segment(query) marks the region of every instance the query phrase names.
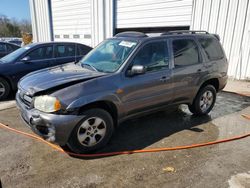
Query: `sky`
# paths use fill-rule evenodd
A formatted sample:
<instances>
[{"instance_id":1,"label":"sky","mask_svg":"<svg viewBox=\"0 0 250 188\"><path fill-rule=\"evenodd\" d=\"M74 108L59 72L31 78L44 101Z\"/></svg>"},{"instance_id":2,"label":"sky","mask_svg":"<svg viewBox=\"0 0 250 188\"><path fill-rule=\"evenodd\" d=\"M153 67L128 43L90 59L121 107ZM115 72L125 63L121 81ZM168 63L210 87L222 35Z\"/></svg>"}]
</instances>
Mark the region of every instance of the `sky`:
<instances>
[{"instance_id":1,"label":"sky","mask_svg":"<svg viewBox=\"0 0 250 188\"><path fill-rule=\"evenodd\" d=\"M10 18L15 18L19 20L25 19L30 20L31 20L30 15L29 4L29 0L0 0L0 16L1 14L5 15Z\"/></svg>"}]
</instances>

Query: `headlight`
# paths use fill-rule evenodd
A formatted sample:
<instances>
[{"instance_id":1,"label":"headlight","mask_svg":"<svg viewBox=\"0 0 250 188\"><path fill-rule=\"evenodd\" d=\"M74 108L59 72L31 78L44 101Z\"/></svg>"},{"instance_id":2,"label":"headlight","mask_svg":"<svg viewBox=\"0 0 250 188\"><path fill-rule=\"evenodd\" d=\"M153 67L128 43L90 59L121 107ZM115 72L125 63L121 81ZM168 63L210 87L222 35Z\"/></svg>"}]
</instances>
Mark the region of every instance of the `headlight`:
<instances>
[{"instance_id":1,"label":"headlight","mask_svg":"<svg viewBox=\"0 0 250 188\"><path fill-rule=\"evenodd\" d=\"M46 112L53 112L57 111L61 109L61 105L59 100L55 97L44 95L45 96L40 96L35 98L34 105L35 108L41 111Z\"/></svg>"}]
</instances>

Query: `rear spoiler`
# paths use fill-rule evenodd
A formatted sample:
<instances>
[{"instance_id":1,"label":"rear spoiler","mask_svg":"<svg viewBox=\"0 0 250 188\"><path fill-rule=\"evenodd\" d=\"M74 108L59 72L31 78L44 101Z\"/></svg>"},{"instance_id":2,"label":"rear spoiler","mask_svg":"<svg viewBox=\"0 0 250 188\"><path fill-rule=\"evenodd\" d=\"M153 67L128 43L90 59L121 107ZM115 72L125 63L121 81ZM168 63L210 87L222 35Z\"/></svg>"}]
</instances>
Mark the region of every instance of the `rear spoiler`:
<instances>
[{"instance_id":1,"label":"rear spoiler","mask_svg":"<svg viewBox=\"0 0 250 188\"><path fill-rule=\"evenodd\" d=\"M217 34L212 34L212 35L220 41L220 36Z\"/></svg>"}]
</instances>

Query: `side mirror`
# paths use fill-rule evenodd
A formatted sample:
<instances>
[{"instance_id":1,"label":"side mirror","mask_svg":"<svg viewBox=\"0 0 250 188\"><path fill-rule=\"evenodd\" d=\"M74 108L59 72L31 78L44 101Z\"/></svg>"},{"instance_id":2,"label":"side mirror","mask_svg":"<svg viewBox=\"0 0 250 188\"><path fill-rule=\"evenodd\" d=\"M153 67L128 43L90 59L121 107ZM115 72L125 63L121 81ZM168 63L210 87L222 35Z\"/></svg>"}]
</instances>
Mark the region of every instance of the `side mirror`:
<instances>
[{"instance_id":1,"label":"side mirror","mask_svg":"<svg viewBox=\"0 0 250 188\"><path fill-rule=\"evenodd\" d=\"M29 56L26 56L20 60L25 63L29 63L31 58Z\"/></svg>"},{"instance_id":2,"label":"side mirror","mask_svg":"<svg viewBox=\"0 0 250 188\"><path fill-rule=\"evenodd\" d=\"M129 70L129 75L132 76L136 75L145 74L146 70L146 68L142 65L133 65L130 71Z\"/></svg>"}]
</instances>

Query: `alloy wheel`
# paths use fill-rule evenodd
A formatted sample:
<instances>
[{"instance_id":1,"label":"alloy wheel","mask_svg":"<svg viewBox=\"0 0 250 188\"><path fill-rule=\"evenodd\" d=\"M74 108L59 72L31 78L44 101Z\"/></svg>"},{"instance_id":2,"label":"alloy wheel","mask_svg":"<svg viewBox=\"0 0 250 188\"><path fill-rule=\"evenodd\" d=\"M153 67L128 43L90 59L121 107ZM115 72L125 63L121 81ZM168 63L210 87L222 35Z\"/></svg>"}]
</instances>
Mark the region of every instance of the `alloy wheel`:
<instances>
[{"instance_id":1,"label":"alloy wheel","mask_svg":"<svg viewBox=\"0 0 250 188\"><path fill-rule=\"evenodd\" d=\"M0 97L1 97L5 94L6 90L6 89L3 83L0 82Z\"/></svg>"},{"instance_id":2,"label":"alloy wheel","mask_svg":"<svg viewBox=\"0 0 250 188\"><path fill-rule=\"evenodd\" d=\"M104 120L98 117L91 117L84 121L80 126L78 130L77 137L79 142L83 145L87 147L91 147L95 145L101 141L104 137L106 133L106 124Z\"/></svg>"},{"instance_id":3,"label":"alloy wheel","mask_svg":"<svg viewBox=\"0 0 250 188\"><path fill-rule=\"evenodd\" d=\"M214 96L213 98L213 93L210 91L205 91L203 95L201 96L200 103L200 108L202 112L204 112L208 110L211 106L213 104Z\"/></svg>"}]
</instances>

